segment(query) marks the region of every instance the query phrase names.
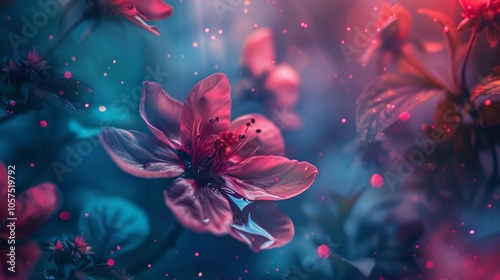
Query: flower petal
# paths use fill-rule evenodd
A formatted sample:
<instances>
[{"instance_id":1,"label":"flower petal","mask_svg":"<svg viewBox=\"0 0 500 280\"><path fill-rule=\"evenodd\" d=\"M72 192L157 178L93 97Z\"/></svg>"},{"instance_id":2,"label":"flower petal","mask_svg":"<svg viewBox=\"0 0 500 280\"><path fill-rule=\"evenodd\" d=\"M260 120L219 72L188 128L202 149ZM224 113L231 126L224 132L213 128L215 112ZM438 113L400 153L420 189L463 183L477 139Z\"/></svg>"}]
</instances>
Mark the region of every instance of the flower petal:
<instances>
[{"instance_id":1,"label":"flower petal","mask_svg":"<svg viewBox=\"0 0 500 280\"><path fill-rule=\"evenodd\" d=\"M180 136L180 126L182 107L182 102L175 99L166 93L158 83L150 82L143 82L143 90L140 108L140 113L143 119L148 125L149 128L156 137L168 143L178 143Z\"/></svg>"},{"instance_id":2,"label":"flower petal","mask_svg":"<svg viewBox=\"0 0 500 280\"><path fill-rule=\"evenodd\" d=\"M241 64L248 68L254 77L258 77L268 71L272 68L275 62L275 56L274 41L273 34L271 30L267 28L262 28L255 31L249 35L245 42L241 59Z\"/></svg>"},{"instance_id":3,"label":"flower petal","mask_svg":"<svg viewBox=\"0 0 500 280\"><path fill-rule=\"evenodd\" d=\"M137 25L149 31L158 36L160 35L159 30L157 27L148 25L145 20L146 18L133 6L123 3L124 4L115 6L115 9L125 17Z\"/></svg>"},{"instance_id":4,"label":"flower petal","mask_svg":"<svg viewBox=\"0 0 500 280\"><path fill-rule=\"evenodd\" d=\"M148 20L160 20L169 17L173 12L173 7L161 0L129 0L128 2L132 5Z\"/></svg>"},{"instance_id":5,"label":"flower petal","mask_svg":"<svg viewBox=\"0 0 500 280\"><path fill-rule=\"evenodd\" d=\"M275 124L265 117L259 114L249 114L236 118L231 124L230 130L238 136L246 131L245 135L247 139L252 139L247 142L238 153L238 158L245 158L252 154L257 155L269 155L284 156L285 146L283 137L279 128ZM249 127L245 125L253 119L256 122ZM261 132L259 133L255 132L258 128Z\"/></svg>"},{"instance_id":6,"label":"flower petal","mask_svg":"<svg viewBox=\"0 0 500 280\"><path fill-rule=\"evenodd\" d=\"M471 14L475 16L478 16L487 9L490 4L491 0L459 0L460 3L462 7L466 12Z\"/></svg>"},{"instance_id":7,"label":"flower petal","mask_svg":"<svg viewBox=\"0 0 500 280\"><path fill-rule=\"evenodd\" d=\"M216 235L220 235L227 234L230 229L230 225L232 218L232 214L227 200L222 195L215 192L207 186L199 187L195 180L189 179L178 178L172 184L164 193L166 205L170 208L181 224L185 227L198 232L209 232Z\"/></svg>"},{"instance_id":8,"label":"flower petal","mask_svg":"<svg viewBox=\"0 0 500 280\"><path fill-rule=\"evenodd\" d=\"M268 106L275 107L289 107L294 106L297 104L299 96L298 92L298 88L301 81L299 73L291 66L289 64L283 63L270 72L269 75L265 81L264 87L273 94L268 103Z\"/></svg>"},{"instance_id":9,"label":"flower petal","mask_svg":"<svg viewBox=\"0 0 500 280\"><path fill-rule=\"evenodd\" d=\"M142 133L134 131L129 131L113 128L107 128L101 132L100 139L105 149L118 166L128 173L137 177L150 178L169 178L179 176L185 171L183 163L172 148L166 143Z\"/></svg>"},{"instance_id":10,"label":"flower petal","mask_svg":"<svg viewBox=\"0 0 500 280\"><path fill-rule=\"evenodd\" d=\"M273 156L254 156L242 162L230 167L226 170L227 174L224 178L230 188L244 197L250 200L281 200L293 197L303 192L311 186L315 179L318 172L317 168L309 163L305 162L300 162L283 157Z\"/></svg>"},{"instance_id":11,"label":"flower petal","mask_svg":"<svg viewBox=\"0 0 500 280\"><path fill-rule=\"evenodd\" d=\"M294 235L294 227L291 219L282 212L273 202L265 201L257 201L259 202L254 202L243 209L240 215L240 220L236 219L232 226L231 235L235 238L249 245L251 249L257 252L264 249L269 249L283 246L290 242Z\"/></svg>"},{"instance_id":12,"label":"flower petal","mask_svg":"<svg viewBox=\"0 0 500 280\"><path fill-rule=\"evenodd\" d=\"M0 251L1 256L0 257L1 264L0 265L0 279L7 280L23 280L28 279L31 275L42 253L36 244L32 242L16 247L16 263L15 272L8 271L7 268L9 267L7 263L8 260L6 255L10 252L2 248Z\"/></svg>"},{"instance_id":13,"label":"flower petal","mask_svg":"<svg viewBox=\"0 0 500 280\"><path fill-rule=\"evenodd\" d=\"M202 127L205 127L203 133L209 136L229 129L231 108L230 85L227 77L223 74L214 74L199 82L191 91L183 107L181 119L181 142L184 146L193 144L198 137ZM220 121L215 121L217 117ZM210 125L210 120L214 121Z\"/></svg>"},{"instance_id":14,"label":"flower petal","mask_svg":"<svg viewBox=\"0 0 500 280\"><path fill-rule=\"evenodd\" d=\"M16 202L16 216L17 220L16 225L16 238L23 239L27 239L34 235L37 230L46 223L46 222L58 207L59 203L59 199L56 187L52 184L48 183L44 183L29 189L18 196Z\"/></svg>"}]
</instances>

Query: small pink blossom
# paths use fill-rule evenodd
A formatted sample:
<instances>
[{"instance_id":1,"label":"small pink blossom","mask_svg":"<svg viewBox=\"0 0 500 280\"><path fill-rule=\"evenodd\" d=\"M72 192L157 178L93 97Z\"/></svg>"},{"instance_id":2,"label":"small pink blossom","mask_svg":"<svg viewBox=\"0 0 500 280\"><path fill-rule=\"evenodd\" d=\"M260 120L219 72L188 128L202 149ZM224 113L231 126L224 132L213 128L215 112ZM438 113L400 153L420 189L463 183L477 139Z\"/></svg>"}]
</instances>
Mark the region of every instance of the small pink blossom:
<instances>
[{"instance_id":1,"label":"small pink blossom","mask_svg":"<svg viewBox=\"0 0 500 280\"><path fill-rule=\"evenodd\" d=\"M306 162L300 162L283 157L284 143L280 130L268 119L258 114L244 115L230 122L231 109L230 86L225 74L215 74L198 83L192 90L184 103L171 98L157 83L144 82L140 114L155 137L138 132L113 128L105 129L100 136L101 142L114 161L125 171L135 176L147 178L177 178L165 192L165 202L183 226L199 232L209 232L216 235L229 234L251 246L254 251L282 246L290 241L294 233L293 223L271 201L291 198L308 189L314 181L317 173L317 168Z\"/></svg>"},{"instance_id":2,"label":"small pink blossom","mask_svg":"<svg viewBox=\"0 0 500 280\"><path fill-rule=\"evenodd\" d=\"M461 5L468 17L470 17L481 16L489 6L491 2L491 0L459 0L459 1Z\"/></svg>"},{"instance_id":3,"label":"small pink blossom","mask_svg":"<svg viewBox=\"0 0 500 280\"><path fill-rule=\"evenodd\" d=\"M56 189L54 185L47 183L40 184L20 194L11 192L8 186L8 175L4 165L0 162L0 198L3 202L0 205L0 245L5 245L0 247L0 279L11 280L20 280L28 278L41 255L40 251L37 245L30 240L39 228L43 226L56 209L58 204L58 197ZM16 217L15 225L16 249L15 253L16 259L16 272L13 273L7 270L8 266L9 240L10 230L7 226L9 223L8 217ZM8 204L6 203L11 196L8 194L14 194L16 198L16 208L13 216L9 215Z\"/></svg>"},{"instance_id":4,"label":"small pink blossom","mask_svg":"<svg viewBox=\"0 0 500 280\"><path fill-rule=\"evenodd\" d=\"M301 79L299 73L290 65L286 63L277 64L274 45L274 37L272 31L267 28L262 28L255 31L249 35L245 42L241 58L241 63L248 73L250 77L244 81L249 89L248 95L262 102L267 108L268 114L277 125L285 129L298 129L302 124L301 118L294 110L299 100L299 87L301 83Z\"/></svg>"}]
</instances>

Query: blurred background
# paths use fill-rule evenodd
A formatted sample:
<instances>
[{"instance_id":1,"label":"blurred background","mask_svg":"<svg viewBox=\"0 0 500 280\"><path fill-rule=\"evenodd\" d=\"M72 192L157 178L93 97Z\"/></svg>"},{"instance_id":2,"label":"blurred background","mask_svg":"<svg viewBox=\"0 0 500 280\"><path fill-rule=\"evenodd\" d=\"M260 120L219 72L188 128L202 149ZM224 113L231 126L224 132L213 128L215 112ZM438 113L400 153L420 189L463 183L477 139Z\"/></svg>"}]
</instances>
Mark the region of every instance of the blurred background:
<instances>
[{"instance_id":1,"label":"blurred background","mask_svg":"<svg viewBox=\"0 0 500 280\"><path fill-rule=\"evenodd\" d=\"M104 19L88 38L81 40L91 22L82 22L46 59L63 73L67 72L93 89L95 97L91 107L83 114L74 117L49 107L17 116L0 125L0 159L4 164L17 165L17 188L25 189L40 182L50 181L56 184L64 198L54 218L39 233L35 239L42 241L56 237L83 234L96 252L106 252L95 256L105 263L111 257L115 265L124 269L144 260L153 252L173 217L163 201L163 191L171 182L165 179L147 180L133 177L118 168L104 151L96 136L102 124L148 133L138 109L142 80L158 82L173 97L183 101L195 83L211 74L221 72L228 76L234 90L242 79L240 58L246 38L255 30L266 26L274 32L277 63L287 62L301 75L300 98L295 110L303 118L303 126L296 130L284 130L287 157L309 162L319 167L319 175L313 186L300 196L276 203L294 222L296 233L291 243L281 248L254 253L244 244L228 236L221 237L184 230L174 248L139 273L135 279L322 279L428 279L439 267L440 259L453 258L453 254L432 244L432 237L438 230L436 224L446 222L448 216L422 194L379 186L371 180L378 166L360 150L355 125L356 99L368 83L377 76L374 63L363 64L358 61L371 42L370 30L376 22L383 1L365 0L240 0L176 0L167 2L174 7L174 14L165 20L150 23L160 28L161 36L156 36L123 19ZM6 57L17 51L28 51L35 48L43 54L78 16L78 9L62 13L67 1L58 1L60 10L50 16L29 36L23 33L26 23L44 11L40 1L17 0L0 2L0 57ZM442 11L456 23L460 23L462 10L458 1L400 0L413 16L412 37L437 41L442 40L442 34L432 21L416 13L420 7ZM499 57L498 50L491 50L483 37L478 43L471 65L477 75L487 75ZM478 235L495 232L490 219L478 220L478 209L456 222L458 231L469 233L473 228ZM105 228L91 233L92 223L98 224L107 218L119 228L113 238L123 245L123 250L113 250L115 243L104 240ZM252 112L266 113L262 103L237 99L233 103L233 117ZM431 67L443 65L447 58L443 51L421 57ZM47 253L39 263L31 279L42 279L40 273L50 265ZM421 109L416 125L431 118L430 109ZM13 34L22 36L23 40L13 42ZM466 42L469 34L461 34L460 40Z\"/></svg>"}]
</instances>

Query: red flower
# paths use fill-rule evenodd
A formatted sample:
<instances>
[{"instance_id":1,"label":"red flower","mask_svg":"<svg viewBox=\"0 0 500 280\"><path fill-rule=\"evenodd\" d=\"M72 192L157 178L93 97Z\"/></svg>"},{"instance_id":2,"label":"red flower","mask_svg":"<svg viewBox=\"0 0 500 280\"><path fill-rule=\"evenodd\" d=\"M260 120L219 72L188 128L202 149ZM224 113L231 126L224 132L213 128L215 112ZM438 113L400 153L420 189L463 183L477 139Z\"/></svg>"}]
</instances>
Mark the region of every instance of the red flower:
<instances>
[{"instance_id":1,"label":"red flower","mask_svg":"<svg viewBox=\"0 0 500 280\"><path fill-rule=\"evenodd\" d=\"M249 88L249 95L264 103L273 120L281 127L285 129L296 129L300 127L302 123L300 116L295 113L294 109L299 99L299 95L298 88L301 81L299 73L291 66L287 63L275 64L275 59L274 38L271 30L266 28L262 28L249 35L245 43L241 59L241 63L249 73L249 78L244 81L248 84L245 88Z\"/></svg>"},{"instance_id":2,"label":"red flower","mask_svg":"<svg viewBox=\"0 0 500 280\"><path fill-rule=\"evenodd\" d=\"M84 239L82 236L76 236L73 241L72 244L77 251L82 255L94 254L91 252L91 248L92 249Z\"/></svg>"},{"instance_id":3,"label":"red flower","mask_svg":"<svg viewBox=\"0 0 500 280\"><path fill-rule=\"evenodd\" d=\"M112 128L104 130L100 137L105 148L115 162L124 170L133 175L146 178L177 178L165 192L165 202L184 226L199 232L208 232L218 235L230 233L236 238L250 245L255 251L284 245L290 241L294 232L292 221L275 207L273 203L253 200L280 200L293 197L305 191L314 182L317 172L317 168L306 162L300 162L283 157L284 149L284 141L278 128L270 121L263 116L254 114L242 116L230 122L231 107L230 86L226 76L222 74L215 74L199 82L191 91L184 104L170 97L157 83L145 82L140 110L141 115L155 137L151 137L143 133Z\"/></svg>"},{"instance_id":4,"label":"red flower","mask_svg":"<svg viewBox=\"0 0 500 280\"><path fill-rule=\"evenodd\" d=\"M31 273L32 269L41 255L38 246L34 243L29 241L38 229L43 225L56 209L58 204L58 198L56 189L54 185L47 183L38 185L20 194L15 193L9 190L8 185L8 176L5 167L0 162L0 222L0 262L0 279L27 279ZM15 252L15 272L9 271L9 260L10 246L14 244L9 243L11 233L11 229L7 226L13 221L7 219L11 217L15 217ZM14 194L16 199L15 206L15 216L9 216L8 205L7 201L12 198Z\"/></svg>"},{"instance_id":5,"label":"red flower","mask_svg":"<svg viewBox=\"0 0 500 280\"><path fill-rule=\"evenodd\" d=\"M158 28L153 26L148 25L146 21L153 20L153 21L167 18L172 14L173 10L172 6L162 1L164 0L99 0L100 4L106 9L110 9L114 12L123 16L134 23L143 28L159 36L160 34Z\"/></svg>"},{"instance_id":6,"label":"red flower","mask_svg":"<svg viewBox=\"0 0 500 280\"><path fill-rule=\"evenodd\" d=\"M459 0L460 3L465 12L463 15L464 19L458 26L458 31L465 31L474 28L476 32L480 32L486 28L488 29L487 38L492 48L496 47L500 39L500 0Z\"/></svg>"},{"instance_id":7,"label":"red flower","mask_svg":"<svg viewBox=\"0 0 500 280\"><path fill-rule=\"evenodd\" d=\"M465 11L468 17L472 17L481 16L488 7L490 4L491 0L459 0L460 3L462 7Z\"/></svg>"}]
</instances>

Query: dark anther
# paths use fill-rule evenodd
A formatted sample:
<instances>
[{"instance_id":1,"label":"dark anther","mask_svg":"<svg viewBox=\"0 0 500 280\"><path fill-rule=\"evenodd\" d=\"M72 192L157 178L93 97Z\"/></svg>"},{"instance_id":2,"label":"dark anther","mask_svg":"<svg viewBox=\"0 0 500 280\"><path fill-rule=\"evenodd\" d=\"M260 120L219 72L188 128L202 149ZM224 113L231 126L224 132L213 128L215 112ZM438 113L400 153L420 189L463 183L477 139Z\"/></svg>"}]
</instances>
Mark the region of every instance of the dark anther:
<instances>
[{"instance_id":1,"label":"dark anther","mask_svg":"<svg viewBox=\"0 0 500 280\"><path fill-rule=\"evenodd\" d=\"M257 133L261 133L263 131L261 129L257 129L256 131Z\"/></svg>"},{"instance_id":2,"label":"dark anther","mask_svg":"<svg viewBox=\"0 0 500 280\"><path fill-rule=\"evenodd\" d=\"M209 122L212 123L213 121L212 117L211 119L210 117Z\"/></svg>"},{"instance_id":3,"label":"dark anther","mask_svg":"<svg viewBox=\"0 0 500 280\"><path fill-rule=\"evenodd\" d=\"M246 135L242 134L240 135L239 136L240 140L241 139L245 138L245 136Z\"/></svg>"},{"instance_id":4,"label":"dark anther","mask_svg":"<svg viewBox=\"0 0 500 280\"><path fill-rule=\"evenodd\" d=\"M252 124L249 122L247 122L246 125L248 127Z\"/></svg>"},{"instance_id":5,"label":"dark anther","mask_svg":"<svg viewBox=\"0 0 500 280\"><path fill-rule=\"evenodd\" d=\"M251 123L255 123L255 119L253 117L251 120Z\"/></svg>"},{"instance_id":6,"label":"dark anther","mask_svg":"<svg viewBox=\"0 0 500 280\"><path fill-rule=\"evenodd\" d=\"M220 121L220 118L218 117L217 116L215 120L218 122Z\"/></svg>"}]
</instances>

